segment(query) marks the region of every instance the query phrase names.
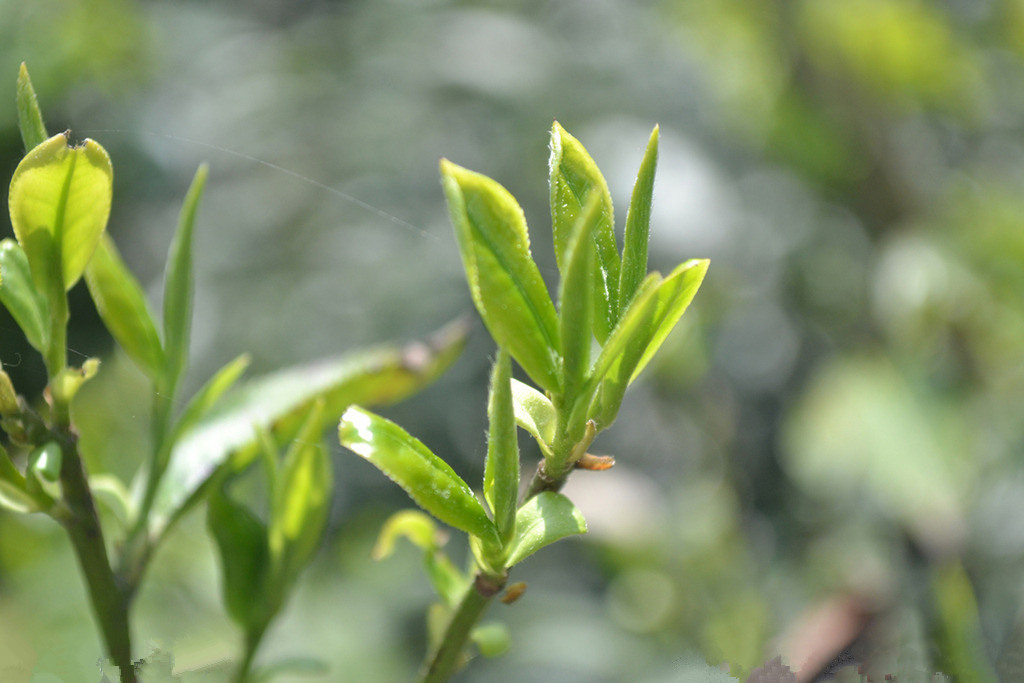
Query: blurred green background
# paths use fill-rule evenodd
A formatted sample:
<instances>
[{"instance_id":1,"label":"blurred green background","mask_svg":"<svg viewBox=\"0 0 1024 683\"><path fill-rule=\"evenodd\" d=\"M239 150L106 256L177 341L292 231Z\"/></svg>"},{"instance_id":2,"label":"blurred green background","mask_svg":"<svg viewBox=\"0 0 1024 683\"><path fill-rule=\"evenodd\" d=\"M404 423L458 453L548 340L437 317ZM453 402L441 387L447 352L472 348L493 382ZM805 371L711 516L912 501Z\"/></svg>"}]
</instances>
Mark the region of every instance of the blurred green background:
<instances>
[{"instance_id":1,"label":"blurred green background","mask_svg":"<svg viewBox=\"0 0 1024 683\"><path fill-rule=\"evenodd\" d=\"M559 544L516 569L514 579L530 583L524 599L489 612L512 627L514 649L502 659L474 661L464 681L710 681L706 662L741 677L779 653L796 666L812 651L844 655L870 672L926 681L934 671L1024 680L1024 185L1024 3L1020 0L590 0L475 2L448 0L250 1L0 0L0 163L9 177L23 153L15 122L14 87L19 62L27 61L50 130L98 139L113 156L116 186L110 229L130 265L156 296L179 204L197 164L210 161L211 174L197 232L198 285L191 387L241 350L252 351L256 373L378 342L416 338L471 309L436 172L440 156L496 178L523 203L541 270L554 281L546 184L547 132L555 118L586 145L608 178L621 221L650 128L659 122L662 142L652 228L651 265L664 270L689 257L711 257L710 273L689 314L627 399L618 422L594 447L619 460L607 473L577 473L567 491L591 522L587 537ZM337 487L328 539L292 605L266 641L262 662L297 655L324 660L333 673L299 680L404 680L421 659L428 587L412 547L378 564L368 554L383 518L409 501L385 477L334 445ZM66 540L51 521L0 514L0 680L96 681L98 644ZM238 655L239 639L219 604L217 563L195 513L156 558L136 609L136 649L172 653L177 672L214 668L182 680L220 680L216 664ZM78 399L76 416L92 466L126 475L135 469L148 419L145 381L104 334L82 286L75 290L70 354L104 356L103 372ZM480 328L456 367L429 391L388 412L474 482L482 470L490 341ZM22 392L39 393L44 371L9 318L0 318L0 358ZM524 439L525 470L538 457Z\"/></svg>"}]
</instances>

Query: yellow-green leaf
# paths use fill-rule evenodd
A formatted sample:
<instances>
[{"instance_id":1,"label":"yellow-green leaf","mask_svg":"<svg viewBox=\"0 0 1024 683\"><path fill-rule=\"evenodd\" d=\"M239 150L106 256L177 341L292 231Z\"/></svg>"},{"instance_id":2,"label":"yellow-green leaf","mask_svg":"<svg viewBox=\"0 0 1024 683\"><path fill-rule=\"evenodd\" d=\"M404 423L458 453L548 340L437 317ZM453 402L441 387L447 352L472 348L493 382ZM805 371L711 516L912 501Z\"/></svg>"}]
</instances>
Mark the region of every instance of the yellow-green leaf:
<instances>
[{"instance_id":1,"label":"yellow-green leaf","mask_svg":"<svg viewBox=\"0 0 1024 683\"><path fill-rule=\"evenodd\" d=\"M497 529L465 481L454 472L451 467L419 441L393 422L353 405L343 414L339 428L339 439L342 445L369 461L405 490L419 506L442 522L497 546L499 542Z\"/></svg>"},{"instance_id":2,"label":"yellow-green leaf","mask_svg":"<svg viewBox=\"0 0 1024 683\"><path fill-rule=\"evenodd\" d=\"M9 206L12 224L16 237L27 255L34 281L42 291L51 292L58 286L66 290L71 288L79 279L98 244L109 217L112 192L112 166L108 155L101 145L87 138L81 146L69 147L67 134L59 134L52 137L32 149L16 168L10 187Z\"/></svg>"},{"instance_id":3,"label":"yellow-green leaf","mask_svg":"<svg viewBox=\"0 0 1024 683\"><path fill-rule=\"evenodd\" d=\"M36 286L33 281L26 254L19 244L8 237L0 242L0 300L20 327L31 345L40 352L44 352L48 345L49 327L49 307L45 297Z\"/></svg>"},{"instance_id":4,"label":"yellow-green leaf","mask_svg":"<svg viewBox=\"0 0 1024 683\"><path fill-rule=\"evenodd\" d=\"M147 376L155 381L162 376L164 365L164 353L154 321L141 286L124 263L115 245L108 235L103 235L95 252L85 271L85 278L91 295L101 318L113 337L132 360Z\"/></svg>"}]
</instances>

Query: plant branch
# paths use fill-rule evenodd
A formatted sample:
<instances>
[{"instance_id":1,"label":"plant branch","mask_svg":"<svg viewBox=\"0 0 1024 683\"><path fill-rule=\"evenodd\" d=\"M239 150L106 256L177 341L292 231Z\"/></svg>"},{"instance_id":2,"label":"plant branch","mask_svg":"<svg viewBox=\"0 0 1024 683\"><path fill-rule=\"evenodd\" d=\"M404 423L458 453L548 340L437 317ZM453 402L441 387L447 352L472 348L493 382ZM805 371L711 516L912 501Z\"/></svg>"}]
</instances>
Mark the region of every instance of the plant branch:
<instances>
[{"instance_id":1,"label":"plant branch","mask_svg":"<svg viewBox=\"0 0 1024 683\"><path fill-rule=\"evenodd\" d=\"M448 680L463 664L462 657L471 632L491 601L503 588L506 577L489 577L482 574L467 589L448 625L438 647L425 662L421 677L422 683L441 683Z\"/></svg>"},{"instance_id":2,"label":"plant branch","mask_svg":"<svg viewBox=\"0 0 1024 683\"><path fill-rule=\"evenodd\" d=\"M60 478L65 502L72 514L61 522L68 533L86 583L95 616L102 632L108 654L119 669L121 683L133 683L137 681L132 661L128 615L130 600L120 585L110 565L103 534L87 479L83 463L77 448L77 438L70 426L57 426L52 436L60 443L62 454Z\"/></svg>"}]
</instances>

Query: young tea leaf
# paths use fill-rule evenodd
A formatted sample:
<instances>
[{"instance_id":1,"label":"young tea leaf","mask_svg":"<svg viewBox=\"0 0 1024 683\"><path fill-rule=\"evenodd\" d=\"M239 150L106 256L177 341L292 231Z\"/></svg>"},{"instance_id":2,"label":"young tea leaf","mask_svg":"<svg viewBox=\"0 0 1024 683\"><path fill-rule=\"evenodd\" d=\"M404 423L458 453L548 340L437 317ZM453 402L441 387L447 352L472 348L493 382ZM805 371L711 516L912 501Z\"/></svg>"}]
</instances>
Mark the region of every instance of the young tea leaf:
<instances>
[{"instance_id":1,"label":"young tea leaf","mask_svg":"<svg viewBox=\"0 0 1024 683\"><path fill-rule=\"evenodd\" d=\"M657 306L654 316L654 332L644 351L643 355L630 376L630 384L640 374L674 328L690 304L703 281L710 262L706 259L691 259L674 269L660 286L657 295Z\"/></svg>"},{"instance_id":2,"label":"young tea leaf","mask_svg":"<svg viewBox=\"0 0 1024 683\"><path fill-rule=\"evenodd\" d=\"M511 388L511 361L506 349L500 349L492 371L488 409L489 426L488 447L484 478L484 496L494 516L494 522L503 543L507 543L515 533L515 519L519 487L520 467L516 425Z\"/></svg>"},{"instance_id":3,"label":"young tea leaf","mask_svg":"<svg viewBox=\"0 0 1024 683\"><path fill-rule=\"evenodd\" d=\"M429 384L454 362L464 345L467 331L465 323L459 321L440 330L426 343L412 343L403 347L387 346L280 371L248 382L231 391L189 429L176 438L151 512L151 533L157 536L199 500L206 485L218 470L236 453L257 457L258 428L272 431L280 441L287 441L297 433L310 406L318 397L325 400L325 412L332 420L353 403L384 405L398 401ZM242 458L232 465L245 466L247 458Z\"/></svg>"},{"instance_id":4,"label":"young tea leaf","mask_svg":"<svg viewBox=\"0 0 1024 683\"><path fill-rule=\"evenodd\" d=\"M601 217L602 197L597 193L592 193L578 219L569 241L559 292L559 316L563 363L564 395L567 401L571 400L584 380L589 369L590 349L592 342L594 256L592 242Z\"/></svg>"},{"instance_id":5,"label":"young tea leaf","mask_svg":"<svg viewBox=\"0 0 1024 683\"><path fill-rule=\"evenodd\" d=\"M531 254L526 224L520 207L506 189L487 177L442 160L441 165L442 180L473 301L497 344L505 347L537 384L552 392L560 391L558 320L553 303Z\"/></svg>"},{"instance_id":6,"label":"young tea leaf","mask_svg":"<svg viewBox=\"0 0 1024 683\"><path fill-rule=\"evenodd\" d=\"M586 533L587 527L582 514L568 498L560 493L543 492L527 501L517 512L516 535L510 547L506 562L506 567L512 567L544 547L566 536Z\"/></svg>"},{"instance_id":7,"label":"young tea leaf","mask_svg":"<svg viewBox=\"0 0 1024 683\"><path fill-rule=\"evenodd\" d=\"M27 67L23 61L20 67L17 82L17 104L19 128L26 151L30 150L45 141L48 137L35 92L28 73Z\"/></svg>"},{"instance_id":8,"label":"young tea leaf","mask_svg":"<svg viewBox=\"0 0 1024 683\"><path fill-rule=\"evenodd\" d=\"M217 489L210 494L207 512L207 526L217 545L221 559L223 599L227 610L232 619L246 630L257 627L271 617L260 598L264 593L264 586L270 565L267 538L267 530L263 522L247 508L231 499L223 490Z\"/></svg>"},{"instance_id":9,"label":"young tea leaf","mask_svg":"<svg viewBox=\"0 0 1024 683\"><path fill-rule=\"evenodd\" d=\"M405 490L417 504L440 521L496 545L499 541L497 529L467 484L442 460L421 443L396 424L353 405L343 414L339 428L339 437L341 444L369 461Z\"/></svg>"},{"instance_id":10,"label":"young tea leaf","mask_svg":"<svg viewBox=\"0 0 1024 683\"><path fill-rule=\"evenodd\" d=\"M627 306L647 273L649 231L653 190L658 153L659 129L656 125L652 133L635 182L627 215L623 247L618 299L620 312Z\"/></svg>"},{"instance_id":11,"label":"young tea leaf","mask_svg":"<svg viewBox=\"0 0 1024 683\"><path fill-rule=\"evenodd\" d=\"M324 400L318 400L309 410L302 428L293 441L282 462L272 493L269 532L269 545L279 591L283 594L314 555L326 524L333 483L333 474L328 454L321 443L324 415Z\"/></svg>"},{"instance_id":12,"label":"young tea leaf","mask_svg":"<svg viewBox=\"0 0 1024 683\"><path fill-rule=\"evenodd\" d=\"M551 444L554 438L557 419L557 412L549 399L535 389L513 378L511 382L511 389L515 416L518 426L524 429L533 436L546 456L550 456L552 452Z\"/></svg>"},{"instance_id":13,"label":"young tea leaf","mask_svg":"<svg viewBox=\"0 0 1024 683\"><path fill-rule=\"evenodd\" d=\"M377 561L388 557L393 553L395 544L399 537L404 537L423 551L432 552L439 547L439 532L436 522L428 515L416 509L409 509L396 512L387 519L379 534L371 555Z\"/></svg>"},{"instance_id":14,"label":"young tea leaf","mask_svg":"<svg viewBox=\"0 0 1024 683\"><path fill-rule=\"evenodd\" d=\"M205 164L200 166L186 195L179 219L178 227L170 247L166 268L163 310L163 326L166 350L165 390L173 396L187 364L194 284L192 246L195 220L208 173L208 168Z\"/></svg>"},{"instance_id":15,"label":"young tea leaf","mask_svg":"<svg viewBox=\"0 0 1024 683\"><path fill-rule=\"evenodd\" d=\"M49 325L49 307L45 298L33 282L28 260L22 247L11 238L0 241L0 300L22 330L30 344L41 353L48 347Z\"/></svg>"},{"instance_id":16,"label":"young tea leaf","mask_svg":"<svg viewBox=\"0 0 1024 683\"><path fill-rule=\"evenodd\" d=\"M162 375L164 364L164 353L158 333L141 287L122 260L115 245L108 235L103 235L85 271L86 283L101 319L116 341L139 368L154 381Z\"/></svg>"},{"instance_id":17,"label":"young tea leaf","mask_svg":"<svg viewBox=\"0 0 1024 683\"><path fill-rule=\"evenodd\" d=\"M602 344L617 321L619 309L618 298L620 271L620 260L614 232L614 216L611 198L606 181L592 158L580 142L555 121L551 133L551 154L549 162L549 183L555 255L560 270L564 276L569 258L569 249L572 233L591 193L596 193L600 197L601 209L594 235L594 244L596 251L596 266L593 277L594 333Z\"/></svg>"},{"instance_id":18,"label":"young tea leaf","mask_svg":"<svg viewBox=\"0 0 1024 683\"><path fill-rule=\"evenodd\" d=\"M10 187L9 208L15 235L27 255L34 281L42 291L50 292L70 289L80 277L98 244L106 225L110 210L112 189L112 167L106 151L97 142L87 139L79 147L70 147L65 133L50 138L32 149L16 168Z\"/></svg>"}]
</instances>

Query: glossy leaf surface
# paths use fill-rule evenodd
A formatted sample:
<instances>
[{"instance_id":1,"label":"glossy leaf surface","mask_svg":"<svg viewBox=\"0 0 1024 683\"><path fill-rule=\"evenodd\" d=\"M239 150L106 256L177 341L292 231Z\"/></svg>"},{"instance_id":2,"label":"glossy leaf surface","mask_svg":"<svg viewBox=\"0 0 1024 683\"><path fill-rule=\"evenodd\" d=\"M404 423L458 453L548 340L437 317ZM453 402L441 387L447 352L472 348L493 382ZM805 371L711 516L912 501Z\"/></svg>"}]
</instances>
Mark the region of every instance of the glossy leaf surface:
<instances>
[{"instance_id":1,"label":"glossy leaf surface","mask_svg":"<svg viewBox=\"0 0 1024 683\"><path fill-rule=\"evenodd\" d=\"M559 346L558 321L554 306L536 264L532 258L526 224L521 209L509 192L495 181L444 160L441 164L442 181L473 300L491 334L500 346L504 346L536 383L548 390L557 391L560 387L558 353Z\"/></svg>"},{"instance_id":2,"label":"glossy leaf surface","mask_svg":"<svg viewBox=\"0 0 1024 683\"><path fill-rule=\"evenodd\" d=\"M468 485L441 459L395 423L353 405L342 417L339 429L339 437L341 444L369 461L405 490L417 504L440 521L496 545L499 537L497 529Z\"/></svg>"},{"instance_id":3,"label":"glossy leaf surface","mask_svg":"<svg viewBox=\"0 0 1024 683\"><path fill-rule=\"evenodd\" d=\"M594 332L598 340L603 343L618 318L618 295L620 272L620 259L614 232L614 216L611 198L606 181L591 156L579 141L555 121L551 133L551 156L549 162L549 183L555 255L559 267L564 275L569 259L569 250L572 232L591 193L599 194L601 207L593 241L596 252L596 266L593 277Z\"/></svg>"},{"instance_id":4,"label":"glossy leaf surface","mask_svg":"<svg viewBox=\"0 0 1024 683\"><path fill-rule=\"evenodd\" d=\"M495 524L503 543L508 542L514 533L519 486L520 470L517 430L511 390L511 360L506 350L500 349L492 371L488 409L489 428L488 447L484 478L484 496L493 514Z\"/></svg>"},{"instance_id":5,"label":"glossy leaf surface","mask_svg":"<svg viewBox=\"0 0 1024 683\"><path fill-rule=\"evenodd\" d=\"M692 259L678 266L658 288L653 332L641 359L633 371L629 381L632 382L640 374L674 328L692 301L706 274L709 264L707 259Z\"/></svg>"},{"instance_id":6,"label":"glossy leaf surface","mask_svg":"<svg viewBox=\"0 0 1024 683\"><path fill-rule=\"evenodd\" d=\"M69 290L82 274L98 243L106 225L110 210L112 189L112 169L109 157L101 145L87 138L81 146L69 148L66 134L60 134L50 138L32 149L16 168L10 187L9 208L15 235L25 251L37 286L45 292L57 285ZM59 271L53 266L60 263Z\"/></svg>"},{"instance_id":7,"label":"glossy leaf surface","mask_svg":"<svg viewBox=\"0 0 1024 683\"><path fill-rule=\"evenodd\" d=\"M594 258L592 242L601 217L602 198L598 193L592 193L584 209L579 215L568 244L559 291L559 317L563 364L564 395L570 400L583 382L589 368L590 348L592 343Z\"/></svg>"},{"instance_id":8,"label":"glossy leaf surface","mask_svg":"<svg viewBox=\"0 0 1024 683\"><path fill-rule=\"evenodd\" d=\"M153 380L161 377L164 367L164 353L160 338L142 288L122 260L116 247L108 235L103 235L85 271L85 278L92 298L103 322L119 345L140 369Z\"/></svg>"},{"instance_id":9,"label":"glossy leaf surface","mask_svg":"<svg viewBox=\"0 0 1024 683\"><path fill-rule=\"evenodd\" d=\"M251 458L257 455L258 428L269 430L280 440L288 440L297 432L310 405L320 397L325 400L325 414L332 420L352 403L387 404L400 400L429 384L455 360L465 341L466 327L460 321L441 330L427 343L414 342L403 347L384 347L284 370L248 382L231 391L175 443L153 507L152 526L157 532L179 516L196 502L207 482L232 455L241 452Z\"/></svg>"},{"instance_id":10,"label":"glossy leaf surface","mask_svg":"<svg viewBox=\"0 0 1024 683\"><path fill-rule=\"evenodd\" d=\"M620 311L625 308L647 274L649 234L654 181L658 155L659 129L656 125L652 133L635 182L626 219L618 297Z\"/></svg>"},{"instance_id":11,"label":"glossy leaf surface","mask_svg":"<svg viewBox=\"0 0 1024 683\"><path fill-rule=\"evenodd\" d=\"M0 242L0 299L24 333L30 344L42 353L48 345L49 326L48 328L49 310L47 302L33 282L27 257L19 244L8 237Z\"/></svg>"},{"instance_id":12,"label":"glossy leaf surface","mask_svg":"<svg viewBox=\"0 0 1024 683\"><path fill-rule=\"evenodd\" d=\"M516 536L510 547L505 566L512 567L547 545L567 536L586 533L587 527L582 514L568 498L560 493L542 492L528 501L517 511Z\"/></svg>"}]
</instances>

